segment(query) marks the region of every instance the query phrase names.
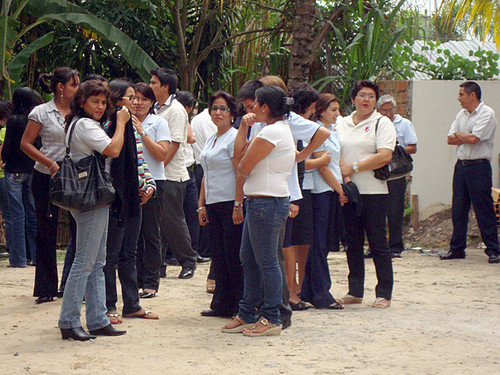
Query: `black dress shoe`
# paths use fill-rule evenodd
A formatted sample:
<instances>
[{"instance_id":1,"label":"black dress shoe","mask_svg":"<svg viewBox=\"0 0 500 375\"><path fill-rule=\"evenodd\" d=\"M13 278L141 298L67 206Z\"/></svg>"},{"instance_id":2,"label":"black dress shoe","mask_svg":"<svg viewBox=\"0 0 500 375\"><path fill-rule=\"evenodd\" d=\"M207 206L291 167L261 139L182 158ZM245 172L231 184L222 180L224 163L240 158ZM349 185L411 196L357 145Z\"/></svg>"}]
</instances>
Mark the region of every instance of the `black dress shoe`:
<instances>
[{"instance_id":1,"label":"black dress shoe","mask_svg":"<svg viewBox=\"0 0 500 375\"><path fill-rule=\"evenodd\" d=\"M178 278L183 279L189 279L193 277L194 275L195 269L191 267L183 267L178 277Z\"/></svg>"},{"instance_id":2,"label":"black dress shoe","mask_svg":"<svg viewBox=\"0 0 500 375\"><path fill-rule=\"evenodd\" d=\"M231 317L235 315L236 314L228 313L222 313L212 309L207 309L200 312L201 316L210 317Z\"/></svg>"},{"instance_id":3,"label":"black dress shoe","mask_svg":"<svg viewBox=\"0 0 500 375\"><path fill-rule=\"evenodd\" d=\"M156 297L156 292L143 292L139 293L139 298L152 298Z\"/></svg>"},{"instance_id":4,"label":"black dress shoe","mask_svg":"<svg viewBox=\"0 0 500 375\"><path fill-rule=\"evenodd\" d=\"M465 256L465 252L460 253L456 252L449 251L447 254L441 255L440 254L440 259L442 260L461 259L465 259L466 255Z\"/></svg>"},{"instance_id":5,"label":"black dress shoe","mask_svg":"<svg viewBox=\"0 0 500 375\"><path fill-rule=\"evenodd\" d=\"M39 297L35 300L36 304L39 304L48 302L52 302L54 299L54 297Z\"/></svg>"},{"instance_id":6,"label":"black dress shoe","mask_svg":"<svg viewBox=\"0 0 500 375\"><path fill-rule=\"evenodd\" d=\"M208 257L203 257L199 255L198 255L196 259L196 262L199 263L205 263L210 261L210 258Z\"/></svg>"},{"instance_id":7,"label":"black dress shoe","mask_svg":"<svg viewBox=\"0 0 500 375\"><path fill-rule=\"evenodd\" d=\"M490 254L489 256L488 263L500 263L500 254Z\"/></svg>"},{"instance_id":8,"label":"black dress shoe","mask_svg":"<svg viewBox=\"0 0 500 375\"><path fill-rule=\"evenodd\" d=\"M364 258L373 258L373 254L372 254L371 250L369 250L364 254Z\"/></svg>"},{"instance_id":9,"label":"black dress shoe","mask_svg":"<svg viewBox=\"0 0 500 375\"><path fill-rule=\"evenodd\" d=\"M126 330L118 330L113 327L112 324L110 324L102 328L95 330L90 330L91 335L102 336L120 336L126 334Z\"/></svg>"},{"instance_id":10,"label":"black dress shoe","mask_svg":"<svg viewBox=\"0 0 500 375\"><path fill-rule=\"evenodd\" d=\"M79 341L87 341L92 339L96 339L96 336L89 334L88 333L84 331L82 327L76 327L74 328L65 329L61 328L60 330L62 335L62 339L64 340L71 339Z\"/></svg>"},{"instance_id":11,"label":"black dress shoe","mask_svg":"<svg viewBox=\"0 0 500 375\"><path fill-rule=\"evenodd\" d=\"M176 266L180 266L180 264L176 258L175 257L171 257L171 258L166 259L165 263L168 265Z\"/></svg>"}]
</instances>

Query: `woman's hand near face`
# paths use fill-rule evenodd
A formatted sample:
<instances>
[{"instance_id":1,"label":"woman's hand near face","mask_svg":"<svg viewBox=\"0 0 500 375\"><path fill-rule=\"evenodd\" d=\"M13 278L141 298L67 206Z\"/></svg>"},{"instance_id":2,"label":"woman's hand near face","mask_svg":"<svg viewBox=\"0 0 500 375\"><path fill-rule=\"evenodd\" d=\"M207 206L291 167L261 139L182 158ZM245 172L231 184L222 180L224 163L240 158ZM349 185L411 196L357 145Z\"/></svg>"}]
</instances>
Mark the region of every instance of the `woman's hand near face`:
<instances>
[{"instance_id":1,"label":"woman's hand near face","mask_svg":"<svg viewBox=\"0 0 500 375\"><path fill-rule=\"evenodd\" d=\"M117 124L126 124L129 120L131 116L130 111L124 106L118 111L117 112Z\"/></svg>"},{"instance_id":2,"label":"woman's hand near face","mask_svg":"<svg viewBox=\"0 0 500 375\"><path fill-rule=\"evenodd\" d=\"M141 121L134 115L132 115L132 121L133 125L138 133L140 133L144 131Z\"/></svg>"},{"instance_id":3,"label":"woman's hand near face","mask_svg":"<svg viewBox=\"0 0 500 375\"><path fill-rule=\"evenodd\" d=\"M256 121L257 123L257 118L255 114L253 113L246 113L242 118L241 123L246 126L252 126Z\"/></svg>"}]
</instances>

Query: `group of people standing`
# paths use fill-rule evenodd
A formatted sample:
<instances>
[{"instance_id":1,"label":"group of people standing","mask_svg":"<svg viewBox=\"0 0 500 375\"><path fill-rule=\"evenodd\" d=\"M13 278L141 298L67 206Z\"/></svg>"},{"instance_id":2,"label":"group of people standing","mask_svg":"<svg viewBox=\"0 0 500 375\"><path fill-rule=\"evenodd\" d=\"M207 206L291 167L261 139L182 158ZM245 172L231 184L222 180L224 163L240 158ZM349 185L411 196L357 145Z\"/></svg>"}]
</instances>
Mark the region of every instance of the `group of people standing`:
<instances>
[{"instance_id":1,"label":"group of people standing","mask_svg":"<svg viewBox=\"0 0 500 375\"><path fill-rule=\"evenodd\" d=\"M3 152L6 176L20 186L16 197L23 201L25 226L25 242L29 248L12 254L11 266L24 266L26 261L18 253L29 254L36 265L35 288L36 303L49 302L61 294L63 299L59 323L63 339L90 340L98 335L117 336L126 332L112 327L122 322L122 317L158 319L158 315L141 307L139 299L156 297L167 251L171 252L182 267L179 279L193 278L199 256L191 239L193 231L186 221L196 210L199 224L207 236L212 262L209 277L216 282L210 309L202 311L202 315L232 317L221 331L249 336L277 335L291 324L291 311L318 308L343 309L346 304L361 303L364 293L364 239L366 233L377 272L375 308L388 308L392 297L393 278L391 254L398 251L388 248L385 231L389 189L386 182L374 178L372 170L389 163L396 141L396 130L390 110L385 117L376 109L380 91L372 81L358 81L350 96L356 111L345 117L339 116L340 103L332 93L319 94L307 85L294 88L290 94L280 77L269 76L244 84L236 98L227 92L217 91L209 99L208 110L195 117L192 135L187 109L193 104L182 104L176 95L178 82L175 72L165 69L153 69L150 83L134 83L119 79L108 82L101 76L93 75L80 81L79 72L65 66L40 78L42 89L53 94L53 99L45 104L34 90L20 87L14 91L14 110L8 120L7 133L14 132L14 147L6 139ZM58 171L68 146L75 161L93 154L105 158L106 169L112 177L117 197L111 206L87 211L72 210L72 244L68 249L61 287L57 287L56 244L58 209L49 202L49 181ZM345 243L349 270L349 289L344 297L336 299L330 294L331 282L327 258L329 251L338 251L340 242ZM198 209L185 208L186 187L196 174L200 179ZM123 302L122 315L117 310L116 269L121 283ZM81 326L80 314L83 299L86 304L88 334ZM400 142L416 146L416 138ZM9 161L8 155L13 153L16 162ZM193 159L190 143L196 145Z\"/></svg>"}]
</instances>

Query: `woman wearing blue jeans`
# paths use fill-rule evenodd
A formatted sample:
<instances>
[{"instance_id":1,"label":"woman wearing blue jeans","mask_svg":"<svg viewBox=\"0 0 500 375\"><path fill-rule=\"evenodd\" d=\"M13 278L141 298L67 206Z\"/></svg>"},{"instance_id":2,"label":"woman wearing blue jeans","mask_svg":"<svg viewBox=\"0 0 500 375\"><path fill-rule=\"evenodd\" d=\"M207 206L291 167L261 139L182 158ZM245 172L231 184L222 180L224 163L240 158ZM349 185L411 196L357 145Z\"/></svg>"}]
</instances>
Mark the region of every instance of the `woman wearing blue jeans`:
<instances>
[{"instance_id":1,"label":"woman wearing blue jeans","mask_svg":"<svg viewBox=\"0 0 500 375\"><path fill-rule=\"evenodd\" d=\"M34 266L36 262L36 249L37 219L34 200L31 190L31 183L34 161L20 149L20 143L28 121L28 115L34 107L42 103L42 97L35 91L26 87L19 87L14 90L12 99L13 111L7 122L7 128L2 153L2 160L4 164L5 180L9 201L12 235L12 247L9 254L10 265L16 267L26 266L28 256Z\"/></svg>"},{"instance_id":2,"label":"woman wearing blue jeans","mask_svg":"<svg viewBox=\"0 0 500 375\"><path fill-rule=\"evenodd\" d=\"M256 99L254 113L246 114L242 120L250 125L256 122L262 122L267 124L251 142L238 167L235 207L241 207L244 193L247 197L240 255L244 273L244 289L237 316L221 330L225 333L236 333L241 332L246 336L264 336L279 335L282 329L279 308L282 297L282 277L276 251L279 241L280 230L289 214L289 199L288 180L295 162L295 145L288 122L283 119L289 112L289 100L282 89L275 86L266 86L257 90L255 94ZM233 215L236 224L238 224L238 215Z\"/></svg>"},{"instance_id":3,"label":"woman wearing blue jeans","mask_svg":"<svg viewBox=\"0 0 500 375\"><path fill-rule=\"evenodd\" d=\"M78 210L69 210L77 223L76 251L72 267L65 287L60 315L58 323L63 339L74 339L80 341L94 339L97 335L112 336L124 335L127 331L118 331L113 328L106 314L105 280L103 270L106 258L106 242L107 238L109 206L84 211ZM116 130L112 138L109 138L101 126L100 121L104 120L110 90L101 81L91 80L82 83L71 104L71 114L67 117L66 140L69 144L72 159L78 161L96 152L111 158L118 157L123 146L125 125L130 117L129 111L125 108L118 111ZM86 304L86 321L90 334L81 329L80 312L84 295ZM57 174L58 166L54 169Z\"/></svg>"}]
</instances>

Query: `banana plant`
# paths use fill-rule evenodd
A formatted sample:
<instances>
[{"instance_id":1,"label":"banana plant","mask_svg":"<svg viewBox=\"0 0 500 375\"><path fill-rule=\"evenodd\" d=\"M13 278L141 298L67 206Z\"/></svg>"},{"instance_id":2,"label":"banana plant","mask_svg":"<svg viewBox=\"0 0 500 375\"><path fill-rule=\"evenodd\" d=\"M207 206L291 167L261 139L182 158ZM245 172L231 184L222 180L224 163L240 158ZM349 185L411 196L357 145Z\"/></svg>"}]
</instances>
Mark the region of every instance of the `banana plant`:
<instances>
[{"instance_id":1,"label":"banana plant","mask_svg":"<svg viewBox=\"0 0 500 375\"><path fill-rule=\"evenodd\" d=\"M23 37L28 34L38 26L45 23L56 22L75 25L91 31L101 38L113 43L116 48L116 54L120 53L123 57L142 79L149 80L149 70L159 67L156 63L136 42L110 23L91 14L83 8L73 3L63 0L3 0L0 17L0 61L1 67L0 90L4 90L3 81L7 83L9 98L12 90L12 84L18 84L22 78L26 64L34 53L51 43L54 39L54 33L44 34L29 44L25 43ZM128 0L129 6L140 7L149 6L149 1L143 0ZM36 19L32 24L22 25L19 19L23 13Z\"/></svg>"}]
</instances>

